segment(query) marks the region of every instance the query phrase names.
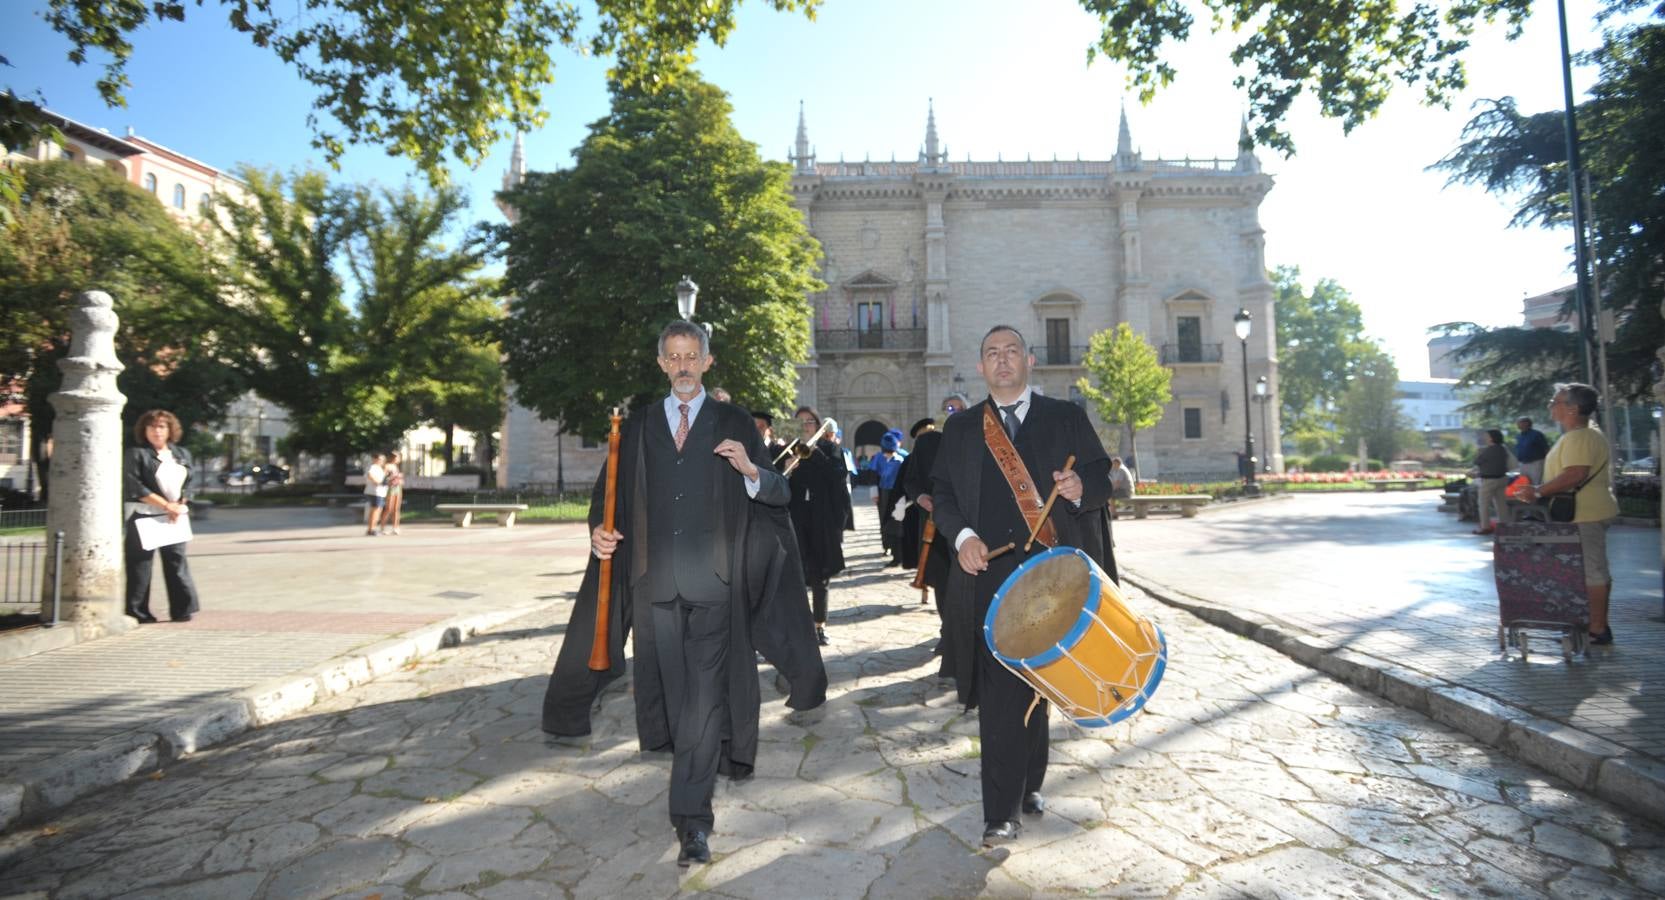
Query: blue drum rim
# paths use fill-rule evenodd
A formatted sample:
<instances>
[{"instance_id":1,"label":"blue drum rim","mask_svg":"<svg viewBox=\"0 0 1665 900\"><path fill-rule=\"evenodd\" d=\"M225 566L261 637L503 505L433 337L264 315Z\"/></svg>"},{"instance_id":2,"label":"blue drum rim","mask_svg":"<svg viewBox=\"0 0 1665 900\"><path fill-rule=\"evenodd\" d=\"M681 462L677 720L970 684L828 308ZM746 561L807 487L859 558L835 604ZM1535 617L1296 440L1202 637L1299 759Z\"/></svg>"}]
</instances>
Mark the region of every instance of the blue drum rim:
<instances>
[{"instance_id":1,"label":"blue drum rim","mask_svg":"<svg viewBox=\"0 0 1665 900\"><path fill-rule=\"evenodd\" d=\"M1084 727L1104 727L1118 723L1141 711L1149 698L1158 688L1164 675L1168 649L1164 633L1158 625L1151 624L1157 635L1160 651L1148 682L1142 686L1131 700L1118 707L1107 716L1072 718L1075 723Z\"/></svg>"},{"instance_id":2,"label":"blue drum rim","mask_svg":"<svg viewBox=\"0 0 1665 900\"><path fill-rule=\"evenodd\" d=\"M1021 564L1003 583L993 596L983 627L985 643L998 660L1015 667L1027 666L1037 668L1056 662L1064 657L1066 647L1074 647L1090 626L1090 619L1081 615L1068 632L1050 648L1037 655L1025 658L1016 658L1005 655L996 648L993 637L993 627L995 619L1008 590L1031 568L1056 557L1074 555L1087 562L1090 579L1088 598L1083 607L1083 612L1097 613L1100 604L1102 588L1099 576L1099 567L1085 551L1075 547L1059 546L1040 553Z\"/></svg>"}]
</instances>

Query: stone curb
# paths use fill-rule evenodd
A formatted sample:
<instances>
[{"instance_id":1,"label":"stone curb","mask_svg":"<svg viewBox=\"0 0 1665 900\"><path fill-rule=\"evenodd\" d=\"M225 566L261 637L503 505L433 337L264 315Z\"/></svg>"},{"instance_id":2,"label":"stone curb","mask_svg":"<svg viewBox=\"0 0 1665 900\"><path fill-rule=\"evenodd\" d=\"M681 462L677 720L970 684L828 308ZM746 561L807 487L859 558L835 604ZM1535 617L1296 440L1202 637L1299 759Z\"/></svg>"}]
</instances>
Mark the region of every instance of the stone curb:
<instances>
[{"instance_id":1,"label":"stone curb","mask_svg":"<svg viewBox=\"0 0 1665 900\"><path fill-rule=\"evenodd\" d=\"M1186 611L1214 625L1269 646L1307 666L1453 727L1620 807L1665 826L1665 763L1565 724L1545 718L1460 685L1401 666L1295 629L1254 612L1234 610L1193 596L1123 568L1122 578L1159 602Z\"/></svg>"},{"instance_id":2,"label":"stone curb","mask_svg":"<svg viewBox=\"0 0 1665 900\"><path fill-rule=\"evenodd\" d=\"M155 769L259 727L275 722L443 649L460 645L466 638L497 627L541 608L541 603L456 617L376 643L303 671L249 687L226 696L202 701L127 734L115 736L44 762L26 766L0 780L0 831L36 822L90 792Z\"/></svg>"}]
</instances>

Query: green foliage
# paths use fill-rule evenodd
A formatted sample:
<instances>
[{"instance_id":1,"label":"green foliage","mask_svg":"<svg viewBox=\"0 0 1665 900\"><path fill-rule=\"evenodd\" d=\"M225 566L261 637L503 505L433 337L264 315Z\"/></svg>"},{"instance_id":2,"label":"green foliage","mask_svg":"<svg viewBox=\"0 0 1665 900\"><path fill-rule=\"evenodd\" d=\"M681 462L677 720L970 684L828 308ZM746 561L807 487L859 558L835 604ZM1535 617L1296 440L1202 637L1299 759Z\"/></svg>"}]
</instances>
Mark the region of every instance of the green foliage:
<instances>
[{"instance_id":1,"label":"green foliage","mask_svg":"<svg viewBox=\"0 0 1665 900\"><path fill-rule=\"evenodd\" d=\"M1165 406L1172 400L1171 386L1172 370L1160 364L1156 350L1124 321L1114 329L1098 332L1091 337L1083 365L1088 374L1077 381L1077 385L1108 426L1125 426L1128 430L1130 448L1138 430L1153 428L1161 419ZM1113 453L1119 443L1120 431L1115 431L1109 442Z\"/></svg>"},{"instance_id":2,"label":"green foliage","mask_svg":"<svg viewBox=\"0 0 1665 900\"><path fill-rule=\"evenodd\" d=\"M1577 107L1582 159L1594 188L1589 203L1595 262L1606 309L1615 311L1618 324L1608 355L1614 398L1626 401L1646 401L1650 397L1658 348L1665 343L1665 319L1661 315L1660 286L1665 280L1665 162L1658 137L1665 132L1665 62L1665 7L1657 7L1649 19L1605 31L1601 47L1585 56L1601 73L1587 101ZM1525 116L1508 97L1487 102L1464 129L1462 144L1432 167L1449 172L1451 183L1482 184L1488 191L1518 195L1514 224L1562 228L1571 222L1563 112L1555 109ZM1486 330L1469 323L1447 323L1441 330L1472 335L1457 357L1469 364L1463 384L1485 386L1468 408L1494 418L1542 408L1555 381L1583 381L1582 352L1576 336L1514 328ZM1630 8L1634 4L1614 4L1612 9Z\"/></svg>"},{"instance_id":3,"label":"green foliage","mask_svg":"<svg viewBox=\"0 0 1665 900\"><path fill-rule=\"evenodd\" d=\"M1320 279L1308 294L1300 283L1300 269L1293 266L1279 266L1272 274L1279 363L1278 376L1280 411L1287 434L1326 434L1336 430L1336 412L1347 386L1365 357L1375 348L1363 335L1362 311L1344 287L1330 279ZM1316 452L1319 448L1302 448L1304 452Z\"/></svg>"},{"instance_id":4,"label":"green foliage","mask_svg":"<svg viewBox=\"0 0 1665 900\"><path fill-rule=\"evenodd\" d=\"M585 34L578 5L565 0L304 0L219 0L231 28L279 57L318 91L309 120L315 145L333 166L350 143L373 143L414 161L436 184L445 181L443 161L450 153L472 167L511 130L530 130L544 123L543 90L554 79L552 51L557 46L598 56L617 52L621 68L649 83L662 82L703 38L721 46L732 29L739 0L596 0L594 33ZM45 20L73 44L68 58L80 65L94 49L109 55L96 86L109 106L125 106L126 65L134 50L127 36L154 23L185 20L187 0L51 0ZM813 13L820 0L768 0L776 10Z\"/></svg>"},{"instance_id":5,"label":"green foliage","mask_svg":"<svg viewBox=\"0 0 1665 900\"><path fill-rule=\"evenodd\" d=\"M22 383L37 443L49 437L55 412L45 398L62 383L57 362L68 353L69 317L75 295L88 289L109 292L120 320L115 349L125 368L117 382L128 401L123 415L130 426L144 410L163 407L174 412L188 429L197 422L216 419L242 389L235 373L220 363L196 340L201 318L214 300L211 265L198 239L179 224L155 198L106 168L56 161L17 167L21 187L0 240L0 380Z\"/></svg>"},{"instance_id":6,"label":"green foliage","mask_svg":"<svg viewBox=\"0 0 1665 900\"><path fill-rule=\"evenodd\" d=\"M1316 95L1322 115L1340 119L1347 133L1375 115L1395 85L1418 89L1427 104L1444 105L1467 85L1462 57L1474 27L1501 19L1509 24L1509 37L1517 36L1531 7L1528 0L1463 0L1443 7L1420 1L1406 9L1395 0L1354 0L1323 4L1286 0L1204 0L1212 32L1247 33L1231 54L1232 63L1247 70L1233 82L1248 92L1255 142L1291 155L1294 141L1281 125L1295 99L1306 90ZM1098 16L1103 31L1088 53L1089 62L1098 55L1127 64L1131 85L1138 88L1141 102L1147 102L1177 74L1164 53L1164 43L1184 44L1195 20L1191 5L1180 0L1080 0L1082 7Z\"/></svg>"},{"instance_id":7,"label":"green foliage","mask_svg":"<svg viewBox=\"0 0 1665 900\"><path fill-rule=\"evenodd\" d=\"M674 286L685 273L701 285L695 320L712 323L712 351L718 362L706 380L723 383L745 407L771 409L788 408L796 394L795 364L808 357L811 310L806 295L824 288L814 275L820 251L790 199L787 167L765 162L732 126L727 95L688 70L652 92L615 80L611 114L593 124L570 170L535 174L503 197L517 209L517 221L503 231L508 250L504 290L514 297L501 331L506 367L520 402L575 432L598 438L606 432L608 408L624 400L634 407L656 400L668 390L656 363L656 337L675 315Z\"/></svg>"},{"instance_id":8,"label":"green foliage","mask_svg":"<svg viewBox=\"0 0 1665 900\"><path fill-rule=\"evenodd\" d=\"M1342 472L1348 470L1352 461L1349 457L1335 454L1326 454L1313 457L1305 467L1306 471L1317 473L1332 472Z\"/></svg>"},{"instance_id":9,"label":"green foliage","mask_svg":"<svg viewBox=\"0 0 1665 900\"><path fill-rule=\"evenodd\" d=\"M453 250L441 238L465 211L465 200L455 188L441 188L433 195L332 186L320 172L301 172L291 177L245 168L248 202L217 201L220 245L226 260L227 299L216 306L215 326L204 338L262 397L290 411L289 449L334 454L339 481L347 452L388 445L437 406L461 392L501 393L501 375L476 361L489 353L490 283L475 278L490 249L484 232L473 230Z\"/></svg>"},{"instance_id":10,"label":"green foliage","mask_svg":"<svg viewBox=\"0 0 1665 900\"><path fill-rule=\"evenodd\" d=\"M1389 459L1398 458L1402 432L1412 424L1399 409L1396 398L1397 370L1390 356L1372 344L1370 351L1362 356L1340 401L1338 420L1346 440L1353 443L1362 438L1365 442L1368 456Z\"/></svg>"}]
</instances>

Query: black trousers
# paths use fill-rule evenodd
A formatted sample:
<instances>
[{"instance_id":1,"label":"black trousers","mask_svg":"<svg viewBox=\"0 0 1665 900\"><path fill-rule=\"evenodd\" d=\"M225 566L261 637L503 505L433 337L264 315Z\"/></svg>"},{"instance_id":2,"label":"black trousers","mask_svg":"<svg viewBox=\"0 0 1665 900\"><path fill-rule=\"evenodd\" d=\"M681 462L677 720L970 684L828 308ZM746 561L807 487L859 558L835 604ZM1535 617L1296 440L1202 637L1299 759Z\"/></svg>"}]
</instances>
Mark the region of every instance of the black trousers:
<instances>
[{"instance_id":1,"label":"black trousers","mask_svg":"<svg viewBox=\"0 0 1665 900\"><path fill-rule=\"evenodd\" d=\"M813 622L819 626L824 626L827 621L829 606L828 581L822 581L818 583L812 582L808 585L811 593Z\"/></svg>"},{"instance_id":2,"label":"black trousers","mask_svg":"<svg viewBox=\"0 0 1665 900\"><path fill-rule=\"evenodd\" d=\"M667 709L671 717L673 758L669 799L670 818L679 835L693 829L712 831L714 824L712 800L727 731L727 664L731 611L727 601L713 605L694 605L678 597L672 604L652 604L652 622L658 661L666 696Z\"/></svg>"},{"instance_id":3,"label":"black trousers","mask_svg":"<svg viewBox=\"0 0 1665 900\"><path fill-rule=\"evenodd\" d=\"M979 633L976 645L978 655L977 686L979 697L979 734L981 745L981 781L985 822L1018 819L1022 797L1027 793L1040 790L1045 778L1049 756L1049 703L1043 700L1035 708L1026 727L1023 720L1036 695L1033 686L998 663Z\"/></svg>"},{"instance_id":4,"label":"black trousers","mask_svg":"<svg viewBox=\"0 0 1665 900\"><path fill-rule=\"evenodd\" d=\"M146 551L140 544L136 527L131 516L126 523L125 550L126 577L125 610L128 615L143 619L153 617L150 608L150 588L153 571L153 558L160 552L170 618L175 619L194 614L199 610L197 593L189 573L186 552L187 544L177 544Z\"/></svg>"}]
</instances>

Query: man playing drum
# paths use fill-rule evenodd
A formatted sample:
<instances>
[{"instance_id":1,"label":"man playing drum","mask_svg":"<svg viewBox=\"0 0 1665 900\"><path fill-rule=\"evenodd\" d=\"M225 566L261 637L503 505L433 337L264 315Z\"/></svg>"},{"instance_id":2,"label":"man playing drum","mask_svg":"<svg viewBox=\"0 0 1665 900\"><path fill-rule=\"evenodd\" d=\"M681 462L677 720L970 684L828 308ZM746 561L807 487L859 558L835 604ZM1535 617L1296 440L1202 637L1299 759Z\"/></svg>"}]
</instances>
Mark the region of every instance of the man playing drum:
<instances>
[{"instance_id":1,"label":"man playing drum","mask_svg":"<svg viewBox=\"0 0 1665 900\"><path fill-rule=\"evenodd\" d=\"M948 419L933 472L933 512L939 533L952 539L958 562L951 567L942 607L959 698L969 708L980 708L981 772L986 846L1016 838L1022 829L1018 814L1040 815L1045 808L1041 790L1048 764L1048 706L1026 681L1000 665L979 633L998 587L1028 558L1055 544L1080 548L1115 579L1107 505L1110 491L1109 458L1081 407L1034 393L1027 380L1034 362L1019 331L998 324L983 337L977 369L988 385L990 397ZM1040 519L1042 505L1056 484L1058 497L1044 523ZM1040 538L1025 552L1024 545L1035 525L1041 525ZM1017 545L1004 553L993 552L1010 543Z\"/></svg>"}]
</instances>

